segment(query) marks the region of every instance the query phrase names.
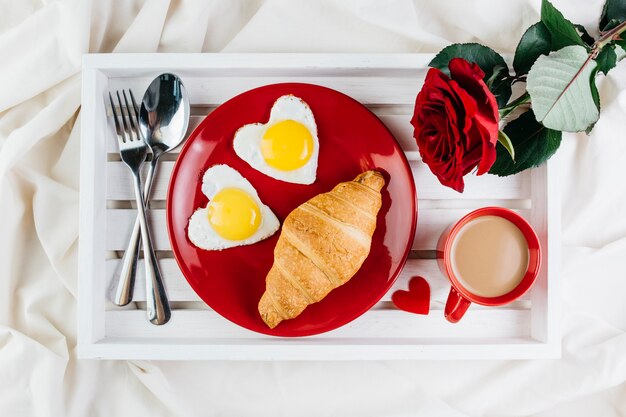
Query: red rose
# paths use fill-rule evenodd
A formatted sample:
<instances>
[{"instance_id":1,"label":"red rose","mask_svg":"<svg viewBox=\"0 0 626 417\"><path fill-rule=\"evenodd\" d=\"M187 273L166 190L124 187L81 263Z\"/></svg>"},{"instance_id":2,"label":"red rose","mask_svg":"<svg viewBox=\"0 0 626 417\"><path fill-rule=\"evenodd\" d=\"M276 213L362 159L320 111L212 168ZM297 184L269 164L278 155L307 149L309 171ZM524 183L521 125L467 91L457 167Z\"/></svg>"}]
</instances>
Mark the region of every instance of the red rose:
<instances>
[{"instance_id":1,"label":"red rose","mask_svg":"<svg viewBox=\"0 0 626 417\"><path fill-rule=\"evenodd\" d=\"M481 175L489 171L496 158L495 148L498 136L499 115L496 100L483 80L484 74L477 64L472 64L460 58L454 58L449 62L450 78L438 69L432 68L428 71L424 84L416 99L414 114L411 122L415 129L414 134L423 161L438 178L441 183L462 193L464 187L463 176L478 167L477 174Z\"/></svg>"}]
</instances>

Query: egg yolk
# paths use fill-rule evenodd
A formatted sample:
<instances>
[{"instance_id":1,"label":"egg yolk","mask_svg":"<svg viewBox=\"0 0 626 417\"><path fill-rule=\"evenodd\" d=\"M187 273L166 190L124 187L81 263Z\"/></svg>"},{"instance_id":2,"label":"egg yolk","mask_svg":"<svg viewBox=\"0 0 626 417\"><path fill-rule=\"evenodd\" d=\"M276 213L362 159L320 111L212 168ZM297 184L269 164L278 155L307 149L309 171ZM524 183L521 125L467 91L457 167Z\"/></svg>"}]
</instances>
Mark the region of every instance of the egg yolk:
<instances>
[{"instance_id":1,"label":"egg yolk","mask_svg":"<svg viewBox=\"0 0 626 417\"><path fill-rule=\"evenodd\" d=\"M293 120L284 120L273 125L267 129L262 138L260 147L262 155L268 165L282 171L290 171L304 166L310 158L313 151L314 144L312 136L309 130L302 124Z\"/></svg>"},{"instance_id":2,"label":"egg yolk","mask_svg":"<svg viewBox=\"0 0 626 417\"><path fill-rule=\"evenodd\" d=\"M208 219L210 224L217 233L223 238L236 241L243 240L252 236L259 227L261 220L261 215L260 208L252 197L246 192L238 188L230 187L221 190L212 198L208 205Z\"/></svg>"}]
</instances>

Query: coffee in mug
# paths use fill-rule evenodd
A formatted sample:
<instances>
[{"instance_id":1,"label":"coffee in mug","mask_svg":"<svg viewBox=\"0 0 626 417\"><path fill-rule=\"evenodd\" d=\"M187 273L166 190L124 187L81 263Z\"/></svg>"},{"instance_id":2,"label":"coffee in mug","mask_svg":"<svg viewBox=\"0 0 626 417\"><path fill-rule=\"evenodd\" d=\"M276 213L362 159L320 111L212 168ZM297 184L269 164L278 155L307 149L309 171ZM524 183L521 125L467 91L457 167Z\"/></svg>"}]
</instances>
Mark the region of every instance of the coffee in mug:
<instances>
[{"instance_id":1,"label":"coffee in mug","mask_svg":"<svg viewBox=\"0 0 626 417\"><path fill-rule=\"evenodd\" d=\"M509 292L519 285L528 267L528 245L526 239L517 226L510 221L502 217L490 215L475 218L463 226L456 235L451 247L451 256L452 269L457 279L462 286L472 293L482 297L495 297L503 295Z\"/></svg>"}]
</instances>

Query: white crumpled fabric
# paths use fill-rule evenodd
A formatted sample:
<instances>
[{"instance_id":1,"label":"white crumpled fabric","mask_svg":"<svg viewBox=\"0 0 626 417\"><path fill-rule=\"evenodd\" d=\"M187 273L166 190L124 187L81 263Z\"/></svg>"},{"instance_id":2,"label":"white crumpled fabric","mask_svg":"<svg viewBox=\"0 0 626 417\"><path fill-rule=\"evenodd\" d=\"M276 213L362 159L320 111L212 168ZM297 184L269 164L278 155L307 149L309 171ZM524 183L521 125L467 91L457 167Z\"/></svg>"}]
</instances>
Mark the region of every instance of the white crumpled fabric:
<instances>
[{"instance_id":1,"label":"white crumpled fabric","mask_svg":"<svg viewBox=\"0 0 626 417\"><path fill-rule=\"evenodd\" d=\"M525 28L538 19L540 1L374 1L310 1L148 0L79 2L75 1L0 0L0 271L0 415L5 416L328 416L617 416L626 414L626 162L626 65L625 61L599 82L603 113L591 136L566 134L559 153L564 163L561 180L563 225L562 319L563 355L561 360L510 361L270 362L161 362L76 360L76 311L81 54L91 52L435 52L451 42L477 41L503 52L512 52ZM598 0L554 1L569 19L594 29L603 3Z\"/></svg>"}]
</instances>

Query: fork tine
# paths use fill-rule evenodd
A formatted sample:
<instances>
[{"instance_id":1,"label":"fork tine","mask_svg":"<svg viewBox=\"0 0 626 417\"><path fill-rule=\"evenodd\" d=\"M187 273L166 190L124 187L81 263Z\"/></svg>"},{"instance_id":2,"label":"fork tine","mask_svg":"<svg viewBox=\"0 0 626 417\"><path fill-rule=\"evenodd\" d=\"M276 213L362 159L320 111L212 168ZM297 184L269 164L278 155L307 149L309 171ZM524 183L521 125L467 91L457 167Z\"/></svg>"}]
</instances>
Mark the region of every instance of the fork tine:
<instances>
[{"instance_id":1,"label":"fork tine","mask_svg":"<svg viewBox=\"0 0 626 417\"><path fill-rule=\"evenodd\" d=\"M131 141L135 141L141 139L138 134L138 126L136 122L135 115L134 106L131 112L131 106L128 100L125 90L122 90L122 93L126 107L126 114L127 112L130 128L130 132Z\"/></svg>"},{"instance_id":2,"label":"fork tine","mask_svg":"<svg viewBox=\"0 0 626 417\"><path fill-rule=\"evenodd\" d=\"M133 140L129 133L129 126L126 119L126 112L124 111L124 107L121 98L119 94L119 91L116 91L116 93L120 110L122 123L123 127L124 136L124 142L128 142Z\"/></svg>"},{"instance_id":3,"label":"fork tine","mask_svg":"<svg viewBox=\"0 0 626 417\"><path fill-rule=\"evenodd\" d=\"M123 140L123 137L118 113L116 110L114 102L111 94L109 91L109 97L114 121L117 135L118 136L118 140Z\"/></svg>"},{"instance_id":4,"label":"fork tine","mask_svg":"<svg viewBox=\"0 0 626 417\"><path fill-rule=\"evenodd\" d=\"M136 102L133 92L129 88L129 94L131 99L133 112L134 112L135 120L138 127L139 124L139 107ZM140 132L140 130L137 131Z\"/></svg>"}]
</instances>

